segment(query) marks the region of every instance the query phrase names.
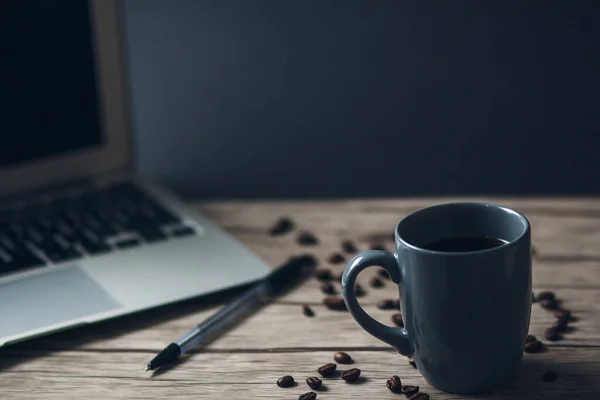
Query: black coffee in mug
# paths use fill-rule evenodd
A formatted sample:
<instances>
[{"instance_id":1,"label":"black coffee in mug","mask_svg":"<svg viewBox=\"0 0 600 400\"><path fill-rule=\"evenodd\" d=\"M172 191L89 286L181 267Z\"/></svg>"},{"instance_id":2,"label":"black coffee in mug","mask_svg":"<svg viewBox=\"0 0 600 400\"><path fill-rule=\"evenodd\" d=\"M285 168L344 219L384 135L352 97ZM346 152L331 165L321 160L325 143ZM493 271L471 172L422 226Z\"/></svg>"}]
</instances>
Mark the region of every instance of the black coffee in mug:
<instances>
[{"instance_id":1,"label":"black coffee in mug","mask_svg":"<svg viewBox=\"0 0 600 400\"><path fill-rule=\"evenodd\" d=\"M466 252L479 251L498 247L509 242L502 239L488 236L468 236L464 237L453 237L434 241L420 247L429 250L443 252Z\"/></svg>"}]
</instances>

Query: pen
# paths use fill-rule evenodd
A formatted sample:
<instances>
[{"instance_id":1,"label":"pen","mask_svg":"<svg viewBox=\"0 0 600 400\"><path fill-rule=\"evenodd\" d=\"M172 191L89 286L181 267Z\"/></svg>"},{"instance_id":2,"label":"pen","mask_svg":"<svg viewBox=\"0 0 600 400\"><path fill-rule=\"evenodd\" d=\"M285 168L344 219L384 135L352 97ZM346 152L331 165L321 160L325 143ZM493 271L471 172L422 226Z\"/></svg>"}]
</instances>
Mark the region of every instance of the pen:
<instances>
[{"instance_id":1,"label":"pen","mask_svg":"<svg viewBox=\"0 0 600 400\"><path fill-rule=\"evenodd\" d=\"M316 265L316 260L311 255L303 255L290 258L287 262L275 270L210 317L169 345L147 364L146 371L153 370L175 361L182 355L199 344L207 340L233 322L238 320L260 306L294 286L309 275Z\"/></svg>"}]
</instances>

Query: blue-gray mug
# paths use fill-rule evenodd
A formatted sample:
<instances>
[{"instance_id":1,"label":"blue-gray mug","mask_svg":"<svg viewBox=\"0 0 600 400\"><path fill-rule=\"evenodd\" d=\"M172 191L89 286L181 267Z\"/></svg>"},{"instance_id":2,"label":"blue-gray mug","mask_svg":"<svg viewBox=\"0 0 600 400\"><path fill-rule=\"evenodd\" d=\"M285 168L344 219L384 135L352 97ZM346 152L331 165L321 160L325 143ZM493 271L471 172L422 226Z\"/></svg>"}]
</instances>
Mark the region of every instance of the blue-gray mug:
<instances>
[{"instance_id":1,"label":"blue-gray mug","mask_svg":"<svg viewBox=\"0 0 600 400\"><path fill-rule=\"evenodd\" d=\"M458 202L433 206L412 213L398 223L395 230L395 253L372 250L357 254L346 267L342 279L342 290L347 307L360 326L374 336L394 347L402 355L413 357L420 372L431 385L441 390L454 393L475 393L489 391L515 377L520 366L529 325L531 306L531 249L530 226L524 215L505 207L493 204L472 202ZM393 281L399 285L404 328L392 328L373 319L360 306L356 298L355 287L357 275L369 266L379 266L385 269ZM479 240L493 240L491 246L478 246Z\"/></svg>"}]
</instances>

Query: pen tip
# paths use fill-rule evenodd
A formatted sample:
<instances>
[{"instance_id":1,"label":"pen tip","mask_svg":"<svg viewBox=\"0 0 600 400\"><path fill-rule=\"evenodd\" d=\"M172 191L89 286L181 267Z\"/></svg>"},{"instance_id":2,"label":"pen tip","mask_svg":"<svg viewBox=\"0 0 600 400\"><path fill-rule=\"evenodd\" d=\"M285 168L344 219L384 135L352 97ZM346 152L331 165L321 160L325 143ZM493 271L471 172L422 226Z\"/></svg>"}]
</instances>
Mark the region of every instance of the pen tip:
<instances>
[{"instance_id":1,"label":"pen tip","mask_svg":"<svg viewBox=\"0 0 600 400\"><path fill-rule=\"evenodd\" d=\"M149 371L150 369L150 367L148 366L146 366L145 371Z\"/></svg>"}]
</instances>

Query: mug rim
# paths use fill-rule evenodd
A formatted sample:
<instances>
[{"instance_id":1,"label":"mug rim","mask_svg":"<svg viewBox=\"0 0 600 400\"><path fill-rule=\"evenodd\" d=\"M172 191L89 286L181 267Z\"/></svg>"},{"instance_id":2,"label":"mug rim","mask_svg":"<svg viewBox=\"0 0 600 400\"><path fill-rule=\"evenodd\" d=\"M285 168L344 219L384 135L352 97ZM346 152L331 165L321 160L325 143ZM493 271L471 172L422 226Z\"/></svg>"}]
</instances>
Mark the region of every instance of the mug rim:
<instances>
[{"instance_id":1,"label":"mug rim","mask_svg":"<svg viewBox=\"0 0 600 400\"><path fill-rule=\"evenodd\" d=\"M511 208L494 203L484 202L477 202L460 201L456 202L449 202L432 205L414 211L407 215L398 222L395 228L395 237L401 244L409 249L432 255L439 255L448 256L455 255L459 256L489 253L501 250L520 242L530 231L530 224L527 218L521 213ZM432 250L421 247L411 243L403 238L400 234L400 229L402 225L407 220L423 213L430 212L435 209L453 207L455 206L484 207L490 207L500 209L520 219L524 226L523 231L514 239L506 242L499 246L480 250L455 252Z\"/></svg>"}]
</instances>

